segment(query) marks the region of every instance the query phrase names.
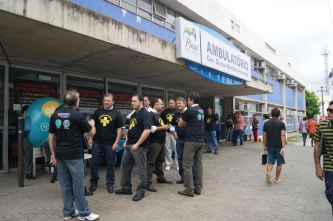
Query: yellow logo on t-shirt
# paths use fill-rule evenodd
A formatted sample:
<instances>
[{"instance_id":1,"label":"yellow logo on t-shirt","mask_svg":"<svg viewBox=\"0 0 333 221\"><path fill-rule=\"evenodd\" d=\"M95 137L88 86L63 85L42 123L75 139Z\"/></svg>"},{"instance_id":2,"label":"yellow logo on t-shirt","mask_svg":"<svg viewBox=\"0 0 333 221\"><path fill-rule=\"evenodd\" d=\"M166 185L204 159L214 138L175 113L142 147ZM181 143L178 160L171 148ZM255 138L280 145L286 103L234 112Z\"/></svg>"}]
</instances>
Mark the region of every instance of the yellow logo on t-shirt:
<instances>
[{"instance_id":1,"label":"yellow logo on t-shirt","mask_svg":"<svg viewBox=\"0 0 333 221\"><path fill-rule=\"evenodd\" d=\"M213 120L211 118L206 118L206 123L208 124Z\"/></svg>"},{"instance_id":2,"label":"yellow logo on t-shirt","mask_svg":"<svg viewBox=\"0 0 333 221\"><path fill-rule=\"evenodd\" d=\"M99 117L100 122L104 127L108 125L106 124L108 124L112 121L112 117L108 115L104 114Z\"/></svg>"},{"instance_id":3,"label":"yellow logo on t-shirt","mask_svg":"<svg viewBox=\"0 0 333 221\"><path fill-rule=\"evenodd\" d=\"M137 122L135 118L133 118L130 120L129 129L130 130L134 127L136 127L134 126L138 123Z\"/></svg>"},{"instance_id":4,"label":"yellow logo on t-shirt","mask_svg":"<svg viewBox=\"0 0 333 221\"><path fill-rule=\"evenodd\" d=\"M172 121L174 114L170 113L166 115L166 119L170 122Z\"/></svg>"},{"instance_id":5,"label":"yellow logo on t-shirt","mask_svg":"<svg viewBox=\"0 0 333 221\"><path fill-rule=\"evenodd\" d=\"M164 122L162 118L159 118L159 124L162 126L164 126Z\"/></svg>"}]
</instances>

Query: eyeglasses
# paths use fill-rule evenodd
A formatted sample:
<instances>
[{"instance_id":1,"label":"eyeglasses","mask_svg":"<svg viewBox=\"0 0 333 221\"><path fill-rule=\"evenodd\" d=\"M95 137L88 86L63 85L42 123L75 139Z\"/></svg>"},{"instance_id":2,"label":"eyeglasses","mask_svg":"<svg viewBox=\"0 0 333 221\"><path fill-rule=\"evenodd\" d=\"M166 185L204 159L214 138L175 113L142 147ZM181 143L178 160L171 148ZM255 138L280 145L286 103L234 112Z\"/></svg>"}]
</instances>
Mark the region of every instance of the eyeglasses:
<instances>
[{"instance_id":1,"label":"eyeglasses","mask_svg":"<svg viewBox=\"0 0 333 221\"><path fill-rule=\"evenodd\" d=\"M333 109L329 108L327 108L326 111L332 113L333 113Z\"/></svg>"}]
</instances>

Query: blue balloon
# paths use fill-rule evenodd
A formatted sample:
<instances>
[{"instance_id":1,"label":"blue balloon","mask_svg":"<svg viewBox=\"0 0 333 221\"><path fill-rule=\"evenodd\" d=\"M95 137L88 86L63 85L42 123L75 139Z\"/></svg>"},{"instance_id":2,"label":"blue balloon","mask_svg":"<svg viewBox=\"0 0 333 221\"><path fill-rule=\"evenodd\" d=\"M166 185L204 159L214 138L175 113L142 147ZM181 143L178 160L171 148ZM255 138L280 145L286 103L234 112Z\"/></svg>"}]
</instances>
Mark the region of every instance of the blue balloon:
<instances>
[{"instance_id":1,"label":"blue balloon","mask_svg":"<svg viewBox=\"0 0 333 221\"><path fill-rule=\"evenodd\" d=\"M36 148L38 148L47 140L49 132L48 133L49 128L50 118L53 113L54 113L55 109L61 105L62 105L62 101L58 99L50 97L46 97L48 98L43 98L36 101L31 104L27 110L25 117L30 119L30 130L31 131L27 132L27 137L31 144Z\"/></svg>"}]
</instances>

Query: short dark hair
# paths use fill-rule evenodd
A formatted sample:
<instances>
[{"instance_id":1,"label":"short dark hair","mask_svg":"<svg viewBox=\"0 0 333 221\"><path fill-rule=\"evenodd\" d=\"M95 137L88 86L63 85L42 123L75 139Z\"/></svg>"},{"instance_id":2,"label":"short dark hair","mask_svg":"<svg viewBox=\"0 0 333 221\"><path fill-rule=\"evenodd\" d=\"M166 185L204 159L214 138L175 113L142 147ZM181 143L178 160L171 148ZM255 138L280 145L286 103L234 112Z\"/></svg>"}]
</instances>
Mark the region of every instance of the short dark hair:
<instances>
[{"instance_id":1,"label":"short dark hair","mask_svg":"<svg viewBox=\"0 0 333 221\"><path fill-rule=\"evenodd\" d=\"M306 119L306 117L303 117L304 122Z\"/></svg>"},{"instance_id":2,"label":"short dark hair","mask_svg":"<svg viewBox=\"0 0 333 221\"><path fill-rule=\"evenodd\" d=\"M207 108L212 109L211 106L207 106L206 109L209 109Z\"/></svg>"},{"instance_id":3,"label":"short dark hair","mask_svg":"<svg viewBox=\"0 0 333 221\"><path fill-rule=\"evenodd\" d=\"M113 101L115 101L114 95L111 93L107 93L103 96L106 97L110 97L111 96Z\"/></svg>"},{"instance_id":4,"label":"short dark hair","mask_svg":"<svg viewBox=\"0 0 333 221\"><path fill-rule=\"evenodd\" d=\"M274 117L278 118L280 115L280 110L278 108L274 108L271 112L272 117Z\"/></svg>"},{"instance_id":5,"label":"short dark hair","mask_svg":"<svg viewBox=\"0 0 333 221\"><path fill-rule=\"evenodd\" d=\"M140 102L143 102L144 101L144 97L140 94L135 94L131 97L137 97Z\"/></svg>"},{"instance_id":6,"label":"short dark hair","mask_svg":"<svg viewBox=\"0 0 333 221\"><path fill-rule=\"evenodd\" d=\"M159 98L155 98L150 102L152 103L150 103L152 108L154 108L155 104L158 104L160 99L161 100L163 100Z\"/></svg>"},{"instance_id":7,"label":"short dark hair","mask_svg":"<svg viewBox=\"0 0 333 221\"><path fill-rule=\"evenodd\" d=\"M191 99L189 100L193 100L194 104L198 104L200 99L200 97L199 93L195 92L191 92L186 96L189 98Z\"/></svg>"},{"instance_id":8,"label":"short dark hair","mask_svg":"<svg viewBox=\"0 0 333 221\"><path fill-rule=\"evenodd\" d=\"M26 112L29 106L30 105L26 105L22 107L22 112Z\"/></svg>"},{"instance_id":9,"label":"short dark hair","mask_svg":"<svg viewBox=\"0 0 333 221\"><path fill-rule=\"evenodd\" d=\"M64 106L74 107L75 106L78 101L79 103L79 95L78 91L74 90L69 90L69 92L68 90L64 96L63 100Z\"/></svg>"},{"instance_id":10,"label":"short dark hair","mask_svg":"<svg viewBox=\"0 0 333 221\"><path fill-rule=\"evenodd\" d=\"M266 119L270 119L269 115L267 114L263 114L263 117Z\"/></svg>"},{"instance_id":11,"label":"short dark hair","mask_svg":"<svg viewBox=\"0 0 333 221\"><path fill-rule=\"evenodd\" d=\"M333 101L330 101L329 105L333 105Z\"/></svg>"}]
</instances>

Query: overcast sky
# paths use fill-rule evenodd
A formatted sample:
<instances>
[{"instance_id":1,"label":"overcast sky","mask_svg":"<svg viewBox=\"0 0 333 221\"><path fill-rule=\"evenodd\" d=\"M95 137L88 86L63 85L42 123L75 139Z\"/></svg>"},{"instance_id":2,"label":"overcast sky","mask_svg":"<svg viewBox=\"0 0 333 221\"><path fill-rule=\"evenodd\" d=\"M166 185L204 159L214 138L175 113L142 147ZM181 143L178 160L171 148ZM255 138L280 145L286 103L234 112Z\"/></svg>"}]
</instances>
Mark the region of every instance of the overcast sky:
<instances>
[{"instance_id":1,"label":"overcast sky","mask_svg":"<svg viewBox=\"0 0 333 221\"><path fill-rule=\"evenodd\" d=\"M330 7L333 14L333 0L240 0L218 0L220 3L236 16L272 47L298 70L305 77L306 87L308 91L314 91L318 96L317 90L320 90L320 86L325 87L325 67L321 53L323 50L323 45L327 44L327 48L330 53L328 61L328 72L332 71L333 63L333 24L330 12ZM333 92L332 79L329 79L330 96Z\"/></svg>"}]
</instances>

